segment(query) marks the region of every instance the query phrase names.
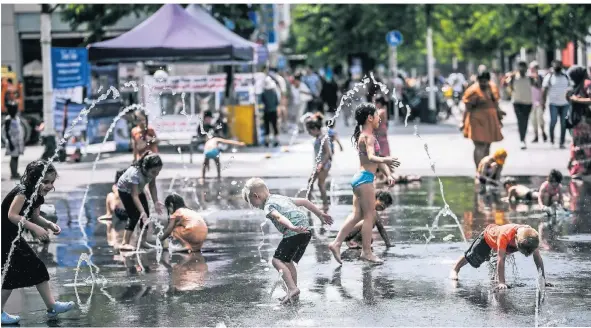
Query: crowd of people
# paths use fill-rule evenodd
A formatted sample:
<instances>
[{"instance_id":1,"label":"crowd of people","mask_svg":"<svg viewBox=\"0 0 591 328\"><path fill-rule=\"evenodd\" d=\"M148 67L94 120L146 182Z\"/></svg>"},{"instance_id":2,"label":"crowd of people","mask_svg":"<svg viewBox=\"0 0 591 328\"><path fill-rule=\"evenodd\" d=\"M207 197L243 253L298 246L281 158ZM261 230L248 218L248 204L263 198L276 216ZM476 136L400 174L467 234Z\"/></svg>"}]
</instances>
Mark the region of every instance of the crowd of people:
<instances>
[{"instance_id":1,"label":"crowd of people","mask_svg":"<svg viewBox=\"0 0 591 328\"><path fill-rule=\"evenodd\" d=\"M295 118L313 139L316 168L309 181L309 187L317 181L323 208L318 207L307 198L293 198L271 193L262 178L251 178L245 182L241 197L250 205L263 210L266 216L283 235L271 262L282 275L288 289L282 303L292 302L299 297L297 265L312 237L312 225L304 209L316 215L323 224L333 224L326 189L326 181L334 159L335 145L342 146L332 120L325 120L324 113L327 108L334 110L335 98L321 96L327 82L333 79L328 71L322 78L311 70L304 76L297 74L289 82L291 92L298 94ZM106 197L106 214L99 219L107 224L108 243L122 252L139 251L131 242L132 234L138 229L139 248L153 248L147 241L145 226L158 220L150 214L149 202L153 203L157 214L168 216L168 222L157 238L164 243L171 236L181 245L179 251L200 252L207 235L207 225L198 212L190 209L180 195L173 193L166 196L164 203L159 201L156 179L165 165L158 153L158 138L141 110L135 113L137 125L132 131L133 160L125 170L118 171L112 190ZM392 198L386 188L396 183L420 181L420 177L399 177L394 172L401 162L390 151L387 136L389 116L384 95L369 87L368 101L357 106L353 113L354 124L351 141L356 149L360 165L350 182L353 193L352 210L328 247L337 262L342 265L341 248L344 241L350 248L361 248L360 259L376 264L384 262L374 254L372 232L376 226L388 247L392 245L376 213L392 205ZM49 231L59 235L60 227L40 216L39 208L47 194L52 191L58 175L54 165L43 160L28 164L20 181L4 198L2 204L2 310L2 324L15 323L21 318L4 313L4 307L13 289L36 286L47 307L47 316L54 317L73 308L74 302L57 302L52 298L46 266L18 233L20 224L41 240L48 238ZM506 81L519 122L520 140L525 144L528 119L534 104L539 112L548 102L554 119L565 112L564 128L570 130L573 138L570 166L572 178L590 174L591 142L591 83L586 69L576 66L563 73L555 62L553 72L541 79L535 72L536 65L532 63L528 74L526 63L519 63L519 69ZM474 159L477 180L483 193L488 192L487 186L504 187L511 202L536 202L545 209L564 205L564 194L561 187L562 175L556 170L551 171L546 181L536 190L517 184L509 178L502 180L502 170L509 155L504 149L498 149L490 156L491 143L504 139L501 130L504 113L499 108L500 94L496 83L491 82L491 74L480 66L475 82L464 91L463 100L466 107L462 130L465 136L475 142ZM467 264L477 268L488 259L493 251L497 254L497 280L499 289L507 288L505 281L505 262L507 254L519 252L527 256L532 255L536 266L545 274L543 262L539 251L540 233L530 226L517 224L498 225L490 224L474 241L453 267L450 277L457 280L461 268ZM265 91L262 96L265 107L265 125L269 144L276 142L279 131L278 120L288 121L287 105L292 97L287 96L278 74L271 71L265 81ZM244 145L233 141L212 136L205 144L203 168L203 177L211 159L215 161L220 177L219 144ZM125 230L120 242L113 230L113 224L125 223ZM9 148L11 156L20 154L20 148L13 144ZM9 134L16 115L6 120ZM564 80L572 87L563 95ZM564 134L561 129L560 146L565 147ZM274 142L269 136L271 128L276 135ZM555 135L549 130L551 141Z\"/></svg>"}]
</instances>

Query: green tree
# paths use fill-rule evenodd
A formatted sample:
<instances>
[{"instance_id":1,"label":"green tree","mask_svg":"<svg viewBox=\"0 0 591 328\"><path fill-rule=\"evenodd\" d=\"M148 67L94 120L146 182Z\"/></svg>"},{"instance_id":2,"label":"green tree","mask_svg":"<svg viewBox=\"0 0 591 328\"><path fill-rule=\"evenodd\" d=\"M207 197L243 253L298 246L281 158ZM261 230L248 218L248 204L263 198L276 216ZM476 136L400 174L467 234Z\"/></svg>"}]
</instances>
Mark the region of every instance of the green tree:
<instances>
[{"instance_id":1,"label":"green tree","mask_svg":"<svg viewBox=\"0 0 591 328\"><path fill-rule=\"evenodd\" d=\"M84 45L102 40L105 34L105 28L115 24L124 17L131 15L138 17L142 14L152 14L160 8L163 4L61 4L61 17L63 21L69 23L70 27L75 30L81 28L90 32L89 36L85 38ZM234 32L243 37L248 39L254 30L254 26L248 17L248 11L257 10L258 5L236 4L212 4L211 7L213 16L223 24L226 20L230 20L234 22L235 26Z\"/></svg>"}]
</instances>

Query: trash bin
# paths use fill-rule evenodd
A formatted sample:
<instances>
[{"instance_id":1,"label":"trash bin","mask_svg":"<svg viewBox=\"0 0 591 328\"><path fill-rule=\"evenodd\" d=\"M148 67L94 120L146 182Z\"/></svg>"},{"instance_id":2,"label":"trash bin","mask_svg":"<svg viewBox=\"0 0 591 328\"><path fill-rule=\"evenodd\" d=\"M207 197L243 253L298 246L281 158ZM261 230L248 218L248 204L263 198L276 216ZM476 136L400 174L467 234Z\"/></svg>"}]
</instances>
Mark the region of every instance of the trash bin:
<instances>
[{"instance_id":1,"label":"trash bin","mask_svg":"<svg viewBox=\"0 0 591 328\"><path fill-rule=\"evenodd\" d=\"M236 138L247 145L256 145L256 128L255 105L236 105L228 107L228 121L230 128L231 136Z\"/></svg>"}]
</instances>

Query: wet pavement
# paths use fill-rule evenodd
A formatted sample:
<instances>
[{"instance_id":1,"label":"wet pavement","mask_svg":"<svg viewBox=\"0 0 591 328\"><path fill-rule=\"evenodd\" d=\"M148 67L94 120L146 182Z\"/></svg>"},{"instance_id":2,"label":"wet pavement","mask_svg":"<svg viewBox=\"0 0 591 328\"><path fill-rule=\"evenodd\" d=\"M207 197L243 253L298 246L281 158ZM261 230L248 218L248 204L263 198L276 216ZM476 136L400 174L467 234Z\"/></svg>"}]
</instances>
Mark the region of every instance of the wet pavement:
<instances>
[{"instance_id":1,"label":"wet pavement","mask_svg":"<svg viewBox=\"0 0 591 328\"><path fill-rule=\"evenodd\" d=\"M330 213L336 221L326 233L317 235L312 241L298 267L298 278L301 295L299 303L279 307L277 299L284 294L280 286L271 293L279 275L269 263L281 235L269 224L260 227L265 220L261 211L250 209L239 196L244 179L209 181L202 187L193 180L158 179L161 198L170 189L181 194L193 209L200 209L210 229L202 254L170 254L165 250L159 262L156 251L122 256L106 244L106 226L95 219L105 213L105 195L112 189L110 184L91 184L88 200L82 208L83 188L49 194L46 202L55 205L63 232L46 247L37 244L39 255L48 266L53 289L60 299L77 301L80 306L49 325L69 326L511 326L585 326L591 321L591 185L565 182L565 189L569 189L571 214L558 213L555 238L547 241L542 253L548 280L556 286L547 288L536 321L536 271L533 261L520 255L514 255L515 265L507 264L507 282L512 288L504 292L494 292L486 264L477 270L469 267L462 269L459 284L448 280L449 269L467 247L452 217L441 217L429 243L425 243L435 216L444 205L437 178L427 177L419 184L392 187L394 205L381 215L391 240L397 245L387 250L376 231L374 249L386 262L380 266L371 266L357 260L360 251L345 251L345 264L339 268L326 247L351 210L352 194L348 177L333 177L328 189L331 203ZM547 216L535 206L519 205L514 208L493 193L478 195L472 178L442 178L447 202L460 221L467 238L471 241L487 224L524 223L536 228ZM22 314L21 325L30 326L46 325L43 304L34 287L14 292L6 310ZM264 178L272 192L294 197L306 183L306 179ZM76 284L75 274L81 253L92 253L94 284L88 266L83 262ZM519 183L539 187L544 177L521 177ZM89 221L82 229L88 238L86 243L77 221L79 212Z\"/></svg>"}]
</instances>

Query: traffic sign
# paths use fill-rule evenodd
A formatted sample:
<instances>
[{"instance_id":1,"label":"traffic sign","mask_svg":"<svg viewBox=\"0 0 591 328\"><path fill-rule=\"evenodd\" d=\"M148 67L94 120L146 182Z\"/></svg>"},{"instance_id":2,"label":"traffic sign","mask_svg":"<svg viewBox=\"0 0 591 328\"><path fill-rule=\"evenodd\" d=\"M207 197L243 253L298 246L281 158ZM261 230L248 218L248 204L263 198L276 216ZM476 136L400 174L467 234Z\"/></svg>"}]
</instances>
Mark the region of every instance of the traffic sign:
<instances>
[{"instance_id":1,"label":"traffic sign","mask_svg":"<svg viewBox=\"0 0 591 328\"><path fill-rule=\"evenodd\" d=\"M392 30L394 31L390 31L386 36L386 40L388 44L389 45L395 47L395 46L399 46L403 41L403 37L399 30Z\"/></svg>"}]
</instances>

